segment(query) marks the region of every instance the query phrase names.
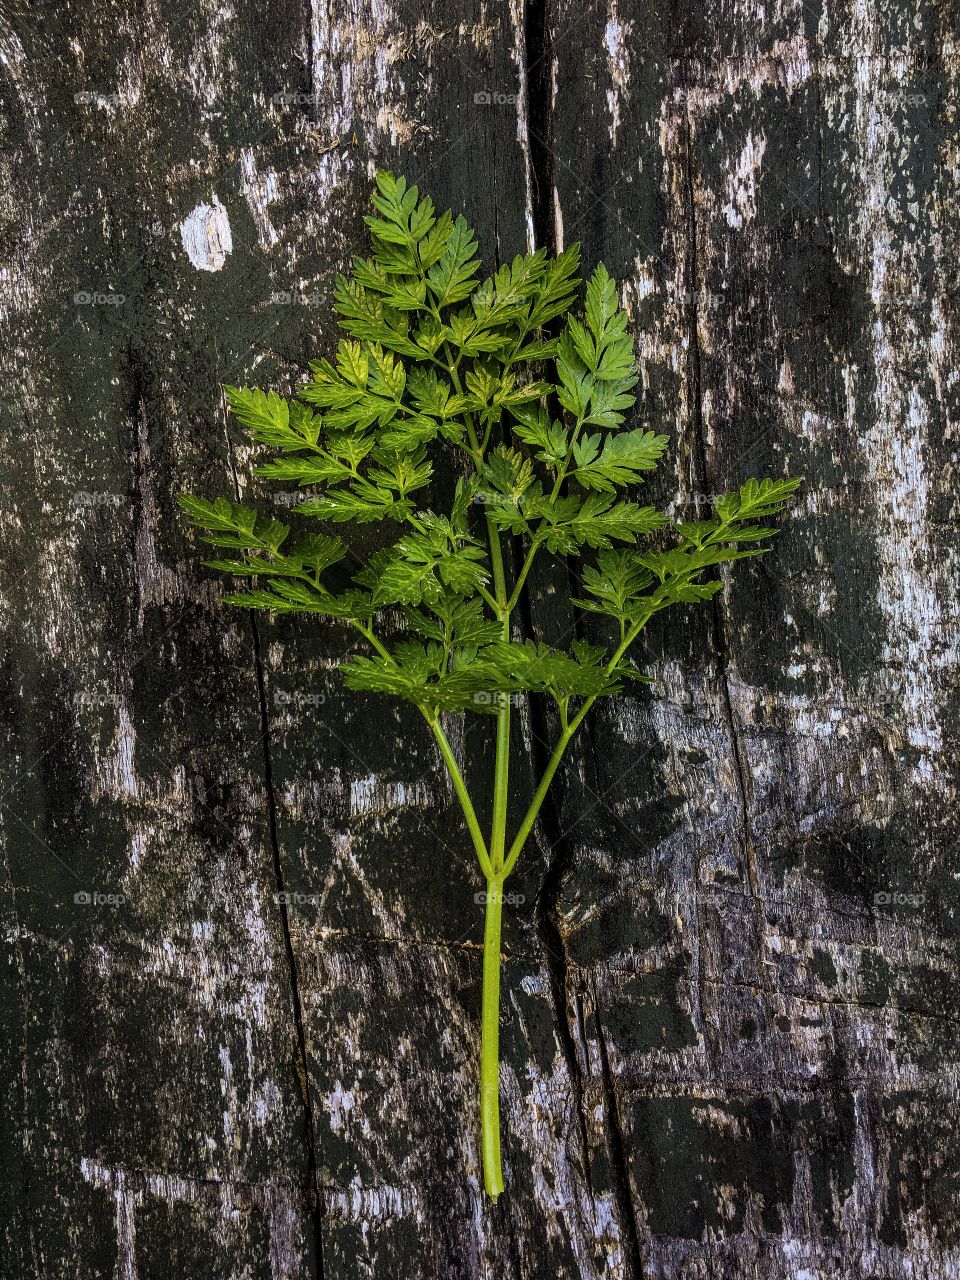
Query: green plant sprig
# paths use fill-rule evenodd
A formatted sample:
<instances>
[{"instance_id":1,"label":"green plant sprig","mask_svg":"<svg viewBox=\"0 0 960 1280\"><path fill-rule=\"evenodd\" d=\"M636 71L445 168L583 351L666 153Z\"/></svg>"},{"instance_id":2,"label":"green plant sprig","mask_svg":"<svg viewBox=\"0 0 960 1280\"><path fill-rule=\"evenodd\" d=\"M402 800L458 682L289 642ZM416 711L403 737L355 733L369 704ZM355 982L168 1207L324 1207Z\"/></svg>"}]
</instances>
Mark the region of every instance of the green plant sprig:
<instances>
[{"instance_id":1,"label":"green plant sprig","mask_svg":"<svg viewBox=\"0 0 960 1280\"><path fill-rule=\"evenodd\" d=\"M596 699L621 692L626 681L646 681L627 656L649 620L672 605L709 600L723 584L709 573L724 563L759 555L799 480L752 479L715 501L711 518L675 525L676 545L666 550L637 549L637 539L663 529L668 519L622 494L656 466L668 437L624 424L638 379L633 344L614 283L600 264L587 283L582 316L572 311L580 286L577 244L550 259L543 250L517 257L482 282L475 236L463 218L436 214L431 200L402 179L380 171L368 224L373 250L336 281L335 306L344 335L333 359L311 363L311 377L291 400L253 388L225 387L230 408L255 441L279 452L256 473L306 489L294 512L328 526L378 522L397 534L337 591L323 577L348 554L341 537L312 531L291 540L289 526L228 500L181 495L181 506L207 543L230 554L203 563L252 583L224 599L230 604L273 612L320 614L354 627L369 648L340 663L347 687L403 698L417 707L432 731L458 798L486 886L480 1079L481 1132L485 1189L494 1200L503 1189L499 1134L498 1042L501 916L504 883L515 867L567 748ZM535 561L542 553L577 558L583 595L574 605L613 621L618 639L611 647L576 639L565 652L521 636L514 617ZM507 840L511 696L544 693L555 701L562 732L518 830ZM491 827L485 836L441 717L468 710L497 717ZM424 502L439 495L430 454L447 456L446 472L459 471L446 515ZM504 554L504 541L520 537L526 552L515 574ZM402 609L405 631L384 630L384 611ZM558 337L548 329L563 317Z\"/></svg>"}]
</instances>

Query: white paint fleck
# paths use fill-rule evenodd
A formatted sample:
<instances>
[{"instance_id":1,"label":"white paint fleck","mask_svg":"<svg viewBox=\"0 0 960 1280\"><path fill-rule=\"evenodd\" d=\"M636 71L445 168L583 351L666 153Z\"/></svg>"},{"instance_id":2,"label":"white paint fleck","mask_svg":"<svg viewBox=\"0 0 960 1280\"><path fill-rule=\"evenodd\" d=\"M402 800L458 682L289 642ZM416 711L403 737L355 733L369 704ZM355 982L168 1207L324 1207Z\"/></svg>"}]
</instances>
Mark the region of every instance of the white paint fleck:
<instances>
[{"instance_id":1,"label":"white paint fleck","mask_svg":"<svg viewBox=\"0 0 960 1280\"><path fill-rule=\"evenodd\" d=\"M762 137L756 140L751 132L747 137L733 173L727 179L727 202L723 210L729 226L739 229L752 220L756 212L756 176L761 164L766 147L766 139Z\"/></svg>"},{"instance_id":2,"label":"white paint fleck","mask_svg":"<svg viewBox=\"0 0 960 1280\"><path fill-rule=\"evenodd\" d=\"M806 36L799 34L789 39L776 41L763 56L723 59L704 75L700 83L675 90L675 101L700 114L721 107L746 88L757 98L772 85L784 88L789 96L813 75L813 57ZM845 74L839 61L820 57L817 70L826 78L831 75L841 77Z\"/></svg>"},{"instance_id":3,"label":"white paint fleck","mask_svg":"<svg viewBox=\"0 0 960 1280\"><path fill-rule=\"evenodd\" d=\"M346 1189L327 1190L325 1201L325 1211L329 1217L349 1221L362 1222L366 1226L389 1219L410 1218L421 1221L423 1217L423 1208L419 1191L414 1185L396 1186L385 1184L363 1186L357 1176Z\"/></svg>"},{"instance_id":4,"label":"white paint fleck","mask_svg":"<svg viewBox=\"0 0 960 1280\"><path fill-rule=\"evenodd\" d=\"M201 203L184 219L180 226L182 243L192 264L199 270L217 271L223 268L227 255L233 251L231 227L226 209L214 194L212 204Z\"/></svg>"},{"instance_id":5,"label":"white paint fleck","mask_svg":"<svg viewBox=\"0 0 960 1280\"><path fill-rule=\"evenodd\" d=\"M533 195L534 183L529 122L529 85L527 73L527 56L523 7L518 0L511 0L510 10L515 42L511 51L518 75L520 92L517 96L517 139L524 157L524 168L526 195L527 252L532 252L537 248L533 214Z\"/></svg>"},{"instance_id":6,"label":"white paint fleck","mask_svg":"<svg viewBox=\"0 0 960 1280\"><path fill-rule=\"evenodd\" d=\"M138 870L144 854L149 847L150 840L156 833L156 829L151 823L143 828L134 831L131 837L129 847L129 863L128 874L134 873Z\"/></svg>"},{"instance_id":7,"label":"white paint fleck","mask_svg":"<svg viewBox=\"0 0 960 1280\"><path fill-rule=\"evenodd\" d=\"M373 773L369 775L353 780L350 787L350 805L352 814L381 813L411 806L419 808L432 807L434 802L431 789L423 783L386 782Z\"/></svg>"},{"instance_id":8,"label":"white paint fleck","mask_svg":"<svg viewBox=\"0 0 960 1280\"><path fill-rule=\"evenodd\" d=\"M116 1208L117 1256L115 1274L118 1280L137 1280L136 1253L135 1193L127 1187L125 1178L121 1175L114 1189Z\"/></svg>"},{"instance_id":9,"label":"white paint fleck","mask_svg":"<svg viewBox=\"0 0 960 1280\"><path fill-rule=\"evenodd\" d=\"M116 1201L117 1259L114 1270L114 1280L138 1280L135 1259L135 1211L150 1197L169 1207L179 1204L199 1204L215 1220L218 1216L225 1240L234 1236L243 1217L266 1216L269 1232L269 1263L271 1280L293 1280L300 1275L299 1242L299 1190L286 1183L272 1179L259 1183L213 1176L200 1180L163 1172L149 1172L105 1165L88 1157L80 1160L80 1174L89 1185L112 1194Z\"/></svg>"},{"instance_id":10,"label":"white paint fleck","mask_svg":"<svg viewBox=\"0 0 960 1280\"><path fill-rule=\"evenodd\" d=\"M615 2L611 10L611 16L605 27L604 44L607 56L607 68L611 83L606 95L608 110L611 116L610 133L611 141L615 146L621 120L620 104L628 88L630 71L629 58L625 37L629 35L631 23L625 27L619 20Z\"/></svg>"},{"instance_id":11,"label":"white paint fleck","mask_svg":"<svg viewBox=\"0 0 960 1280\"><path fill-rule=\"evenodd\" d=\"M270 248L279 238L268 214L268 205L278 198L278 183L276 171L269 170L262 174L258 173L252 149L247 148L241 151L240 165L242 190L257 229L258 241L262 248Z\"/></svg>"},{"instance_id":12,"label":"white paint fleck","mask_svg":"<svg viewBox=\"0 0 960 1280\"><path fill-rule=\"evenodd\" d=\"M923 250L912 232L909 204L892 200L891 189L904 172L903 152L912 142L892 120L884 100L891 73L906 77L907 68L880 67L873 58L858 59L853 72L854 120L861 153L862 190L857 201L860 241L866 248L863 265L870 276L872 297L878 311L871 334L875 384L871 409L872 428L859 436L868 476L876 486L876 536L880 562L877 601L887 621L883 663L890 685L898 690L898 709L909 743L921 753L912 770L914 783L926 787L935 780L934 759L943 753L941 671L952 669L960 657L956 629L950 622L958 590L950 567L931 538L931 478L926 457L932 422L939 410L929 384L937 385L937 335L921 323L914 301L917 281L924 276ZM876 37L874 15L865 7L863 37L867 44ZM935 243L936 256L944 251Z\"/></svg>"},{"instance_id":13,"label":"white paint fleck","mask_svg":"<svg viewBox=\"0 0 960 1280\"><path fill-rule=\"evenodd\" d=\"M115 704L117 715L117 726L113 741L109 749L103 753L96 766L97 777L92 783L92 794L112 797L119 800L136 800L141 796L134 765L136 741L136 733L127 704L119 697Z\"/></svg>"},{"instance_id":14,"label":"white paint fleck","mask_svg":"<svg viewBox=\"0 0 960 1280\"><path fill-rule=\"evenodd\" d=\"M341 1132L346 1125L351 1111L355 1104L355 1096L350 1090L346 1090L338 1077L332 1091L323 1097L329 1119L330 1126L334 1132Z\"/></svg>"}]
</instances>

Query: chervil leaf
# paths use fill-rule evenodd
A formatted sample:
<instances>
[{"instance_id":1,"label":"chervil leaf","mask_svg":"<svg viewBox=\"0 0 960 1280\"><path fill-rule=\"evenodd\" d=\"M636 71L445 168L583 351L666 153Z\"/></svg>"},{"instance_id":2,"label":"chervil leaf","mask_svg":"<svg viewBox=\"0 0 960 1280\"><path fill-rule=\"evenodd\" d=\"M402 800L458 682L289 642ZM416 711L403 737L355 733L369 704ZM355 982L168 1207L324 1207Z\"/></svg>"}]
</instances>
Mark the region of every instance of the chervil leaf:
<instances>
[{"instance_id":1,"label":"chervil leaf","mask_svg":"<svg viewBox=\"0 0 960 1280\"><path fill-rule=\"evenodd\" d=\"M223 597L225 603L240 607L262 609L277 613L310 613L343 620L367 620L373 615L373 607L369 600L360 593L348 592L341 596L336 596L297 582L277 581L271 590L253 590L230 594Z\"/></svg>"},{"instance_id":2,"label":"chervil leaf","mask_svg":"<svg viewBox=\"0 0 960 1280\"><path fill-rule=\"evenodd\" d=\"M560 337L555 365L558 377L557 398L562 407L579 421L583 421L589 411L590 401L595 385L595 380L577 351L569 324Z\"/></svg>"},{"instance_id":3,"label":"chervil leaf","mask_svg":"<svg viewBox=\"0 0 960 1280\"><path fill-rule=\"evenodd\" d=\"M585 565L582 575L584 589L594 598L590 600L579 599L572 601L584 610L607 614L621 621L636 612L640 598L654 580L654 574L639 562L636 556L624 551L605 551L598 555L596 566Z\"/></svg>"},{"instance_id":4,"label":"chervil leaf","mask_svg":"<svg viewBox=\"0 0 960 1280\"><path fill-rule=\"evenodd\" d=\"M409 314L385 306L383 296L366 288L356 281L339 276L335 283L334 304L344 330L355 338L378 343L384 348L414 359L423 358L424 352L409 337Z\"/></svg>"},{"instance_id":5,"label":"chervil leaf","mask_svg":"<svg viewBox=\"0 0 960 1280\"><path fill-rule=\"evenodd\" d=\"M373 195L372 202L379 213L380 217L368 215L364 219L371 231L375 240L401 246L413 250L435 225L434 208L429 196L420 200L417 186L408 186L403 176L398 178L386 171L380 170L376 176L378 194Z\"/></svg>"},{"instance_id":6,"label":"chervil leaf","mask_svg":"<svg viewBox=\"0 0 960 1280\"><path fill-rule=\"evenodd\" d=\"M470 296L476 286L476 276L480 268L480 263L476 257L477 243L473 232L463 217L458 217L454 222L443 252L427 274L427 284L434 297L437 306L441 308L463 300Z\"/></svg>"},{"instance_id":7,"label":"chervil leaf","mask_svg":"<svg viewBox=\"0 0 960 1280\"><path fill-rule=\"evenodd\" d=\"M540 405L520 405L512 408L511 412L516 420L513 430L515 435L523 442L537 449L536 458L555 470L565 460L569 452L570 434L561 422L552 421L546 409Z\"/></svg>"},{"instance_id":8,"label":"chervil leaf","mask_svg":"<svg viewBox=\"0 0 960 1280\"><path fill-rule=\"evenodd\" d=\"M546 272L545 250L541 249L532 254L516 256L510 264L505 263L493 277L483 282L473 294L472 303L476 316L487 327L503 324L523 316L527 309L525 304L539 292L539 283Z\"/></svg>"},{"instance_id":9,"label":"chervil leaf","mask_svg":"<svg viewBox=\"0 0 960 1280\"><path fill-rule=\"evenodd\" d=\"M298 505L293 509L298 514L341 523L352 521L363 523L385 519L402 520L412 511L412 503L405 499L397 499L389 489L378 487L366 481L358 481L348 488L331 490Z\"/></svg>"},{"instance_id":10,"label":"chervil leaf","mask_svg":"<svg viewBox=\"0 0 960 1280\"><path fill-rule=\"evenodd\" d=\"M616 541L634 542L638 535L654 531L666 523L666 519L651 506L642 507L628 502L617 502L608 495L590 494L584 498L574 495L559 498L552 502L529 502L524 510L529 519L539 518L540 523L534 536L551 551L566 555L574 553L584 545L596 548L608 548Z\"/></svg>"},{"instance_id":11,"label":"chervil leaf","mask_svg":"<svg viewBox=\"0 0 960 1280\"><path fill-rule=\"evenodd\" d=\"M263 477L278 480L294 481L301 485L334 482L348 478L351 474L351 468L337 458L322 455L318 457L294 457L284 458L260 465L256 469L257 474Z\"/></svg>"},{"instance_id":12,"label":"chervil leaf","mask_svg":"<svg viewBox=\"0 0 960 1280\"><path fill-rule=\"evenodd\" d=\"M481 662L466 662L450 667L445 647L435 640L419 641L408 639L398 643L389 657L356 655L341 665L344 681L348 688L398 696L430 712L475 710L495 714L499 705L492 696L491 682L496 676Z\"/></svg>"},{"instance_id":13,"label":"chervil leaf","mask_svg":"<svg viewBox=\"0 0 960 1280\"><path fill-rule=\"evenodd\" d=\"M244 560L215 560L203 561L206 565L237 576L290 577L304 576L308 571L314 578L314 585L317 585L317 576L324 570L345 557L346 550L340 539L312 534L305 536L283 554L273 553L270 559L257 555L249 555Z\"/></svg>"},{"instance_id":14,"label":"chervil leaf","mask_svg":"<svg viewBox=\"0 0 960 1280\"><path fill-rule=\"evenodd\" d=\"M243 388L225 385L223 389L232 412L258 442L288 451L316 446L321 426L320 419L308 408L297 401L288 402L272 391L267 393L254 388Z\"/></svg>"},{"instance_id":15,"label":"chervil leaf","mask_svg":"<svg viewBox=\"0 0 960 1280\"><path fill-rule=\"evenodd\" d=\"M478 497L485 501L495 501L502 498L517 506L534 481L532 462L517 451L501 444L492 453L482 469L480 479L486 490L478 491Z\"/></svg>"},{"instance_id":16,"label":"chervil leaf","mask_svg":"<svg viewBox=\"0 0 960 1280\"><path fill-rule=\"evenodd\" d=\"M419 446L411 451L378 451L378 465L368 471L369 480L381 489L394 491L401 497L405 497L409 494L423 487L429 482L432 472L432 466L423 447Z\"/></svg>"},{"instance_id":17,"label":"chervil leaf","mask_svg":"<svg viewBox=\"0 0 960 1280\"><path fill-rule=\"evenodd\" d=\"M801 483L799 479L790 480L752 479L745 482L736 493L729 494L717 500L715 507L717 514L723 521L767 519L780 512Z\"/></svg>"},{"instance_id":18,"label":"chervil leaf","mask_svg":"<svg viewBox=\"0 0 960 1280\"><path fill-rule=\"evenodd\" d=\"M269 517L260 517L251 509L224 499L206 500L182 493L177 500L193 526L208 531L201 537L209 544L222 547L245 550L263 550L273 553L277 552L289 533L289 527Z\"/></svg>"},{"instance_id":19,"label":"chervil leaf","mask_svg":"<svg viewBox=\"0 0 960 1280\"><path fill-rule=\"evenodd\" d=\"M457 530L450 520L426 511L417 516L416 528L378 557L370 575L358 576L358 580L370 587L379 604L398 603L411 605L434 604L444 596L469 596L475 594L477 587L487 581L488 575L482 563L486 555L476 540Z\"/></svg>"},{"instance_id":20,"label":"chervil leaf","mask_svg":"<svg viewBox=\"0 0 960 1280\"><path fill-rule=\"evenodd\" d=\"M498 642L484 650L484 659L494 666L504 687L514 686L531 691L550 693L559 703L573 697L595 697L615 692L621 687L617 676L607 671L607 650L583 641L575 642L570 653L556 651L543 644L528 640L521 643Z\"/></svg>"},{"instance_id":21,"label":"chervil leaf","mask_svg":"<svg viewBox=\"0 0 960 1280\"><path fill-rule=\"evenodd\" d=\"M475 652L481 647L499 641L502 635L502 624L486 617L482 600L478 598L462 599L448 595L442 595L423 608L404 607L404 614L411 629L425 636L448 644L452 650L469 650Z\"/></svg>"},{"instance_id":22,"label":"chervil leaf","mask_svg":"<svg viewBox=\"0 0 960 1280\"><path fill-rule=\"evenodd\" d=\"M720 498L715 502L716 519L678 525L682 545L667 551L605 552L598 556L596 567L586 566L583 571L583 586L592 598L573 601L581 608L609 615L622 623L641 624L654 614L674 604L711 599L723 586L719 579L702 580L703 573L719 565L764 554L761 548L738 545L766 539L775 529L740 522L741 514L771 515L780 509L797 487L799 481L746 481L738 492Z\"/></svg>"},{"instance_id":23,"label":"chervil leaf","mask_svg":"<svg viewBox=\"0 0 960 1280\"><path fill-rule=\"evenodd\" d=\"M600 434L589 435L577 441L573 450L575 465L570 474L584 487L604 492L613 492L616 487L636 483L641 480L642 473L653 469L667 444L667 437L648 430L638 429L608 435L601 440Z\"/></svg>"},{"instance_id":24,"label":"chervil leaf","mask_svg":"<svg viewBox=\"0 0 960 1280\"><path fill-rule=\"evenodd\" d=\"M488 315L478 316L468 308L450 314L448 322L447 337L452 345L458 349L461 357L474 357L502 351L511 345L511 337L509 333L496 329L494 320Z\"/></svg>"},{"instance_id":25,"label":"chervil leaf","mask_svg":"<svg viewBox=\"0 0 960 1280\"><path fill-rule=\"evenodd\" d=\"M395 279L392 288L383 295L384 306L403 312L417 312L423 305L426 294L426 286L424 282L411 277L406 277L402 279Z\"/></svg>"},{"instance_id":26,"label":"chervil leaf","mask_svg":"<svg viewBox=\"0 0 960 1280\"><path fill-rule=\"evenodd\" d=\"M576 275L580 259L580 245L575 243L556 258L546 263L540 287L532 304L529 315L529 327L541 327L568 310L581 280ZM530 355L531 359L543 357Z\"/></svg>"}]
</instances>

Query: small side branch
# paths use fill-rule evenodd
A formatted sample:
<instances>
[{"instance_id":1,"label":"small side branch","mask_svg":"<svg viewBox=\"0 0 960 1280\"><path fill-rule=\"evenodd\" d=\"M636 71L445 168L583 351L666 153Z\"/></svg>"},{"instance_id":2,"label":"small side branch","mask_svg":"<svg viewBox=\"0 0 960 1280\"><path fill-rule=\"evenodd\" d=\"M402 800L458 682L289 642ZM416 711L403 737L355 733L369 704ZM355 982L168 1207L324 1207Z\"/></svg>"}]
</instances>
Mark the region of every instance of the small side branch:
<instances>
[{"instance_id":1,"label":"small side branch","mask_svg":"<svg viewBox=\"0 0 960 1280\"><path fill-rule=\"evenodd\" d=\"M446 765L460 803L483 874L488 880L494 877L494 872L470 795L450 744L437 717L432 718L424 713L433 732Z\"/></svg>"}]
</instances>

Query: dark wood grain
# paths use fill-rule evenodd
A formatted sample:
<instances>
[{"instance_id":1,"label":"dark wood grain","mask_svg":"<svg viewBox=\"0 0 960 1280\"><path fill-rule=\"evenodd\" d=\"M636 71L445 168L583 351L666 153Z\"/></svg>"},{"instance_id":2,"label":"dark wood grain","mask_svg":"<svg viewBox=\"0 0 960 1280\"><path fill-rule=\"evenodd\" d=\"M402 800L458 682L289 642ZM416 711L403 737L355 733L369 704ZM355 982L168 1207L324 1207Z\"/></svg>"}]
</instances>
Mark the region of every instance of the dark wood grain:
<instances>
[{"instance_id":1,"label":"dark wood grain","mask_svg":"<svg viewBox=\"0 0 960 1280\"><path fill-rule=\"evenodd\" d=\"M3 1277L516 1280L782 1280L958 1277L957 976L956 16L949 5L847 6L430 5L118 5L0 6L3 183L2 748L0 811L6 870ZM652 630L643 661L655 684L600 710L572 756L515 879L505 938L501 1079L507 1192L493 1209L481 1196L476 1105L482 888L452 793L422 722L404 707L343 691L334 664L349 638L332 625L230 612L174 509L181 489L285 503L253 475L254 453L223 412L221 382L288 388L333 340L332 281L364 243L363 214L378 164L403 172L474 223L487 262L577 239L621 281L644 373L636 420L669 432L672 452L650 495L682 518L753 473L805 475L803 495L772 555L734 572L715 605ZM552 641L589 627L567 605L568 567L556 561L540 571L529 625ZM536 706L520 709L512 803L519 808L555 728ZM450 727L479 789L489 763L489 725Z\"/></svg>"}]
</instances>

